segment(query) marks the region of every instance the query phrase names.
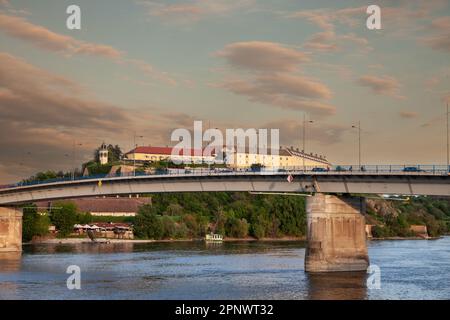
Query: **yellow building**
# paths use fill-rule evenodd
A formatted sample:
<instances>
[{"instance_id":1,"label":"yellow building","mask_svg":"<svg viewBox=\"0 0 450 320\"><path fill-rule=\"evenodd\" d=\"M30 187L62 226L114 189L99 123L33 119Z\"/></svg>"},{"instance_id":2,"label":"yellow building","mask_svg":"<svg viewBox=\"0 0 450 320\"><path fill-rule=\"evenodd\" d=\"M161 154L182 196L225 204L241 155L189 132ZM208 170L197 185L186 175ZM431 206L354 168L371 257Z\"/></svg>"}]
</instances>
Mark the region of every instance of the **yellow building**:
<instances>
[{"instance_id":1,"label":"yellow building","mask_svg":"<svg viewBox=\"0 0 450 320\"><path fill-rule=\"evenodd\" d=\"M235 150L237 148L229 148L223 147L224 157L224 162L230 167L236 169L249 168L254 164L259 164L266 168L273 168L300 169L304 168L309 169L320 167L327 168L331 166L325 157L311 154L307 154L293 148L281 148L276 152L267 151L267 154L252 153L247 149L243 152ZM177 160L187 164L192 163L212 163L216 161L215 157L211 156L203 156L200 149L197 153L192 149L188 150L185 155L181 150L180 155L172 156L173 147L137 147L124 155L124 160L136 161L137 163L148 162L153 162L167 160L173 161Z\"/></svg>"},{"instance_id":2,"label":"yellow building","mask_svg":"<svg viewBox=\"0 0 450 320\"><path fill-rule=\"evenodd\" d=\"M243 152L236 151L232 152L232 157L230 161L231 152L228 152L228 163L230 167L237 168L248 168L255 164L259 164L266 168L272 168L274 167L279 168L292 169L296 168L301 169L305 167L309 169L320 167L321 168L328 168L332 166L325 157L311 154L306 154L292 147L290 148L281 148L276 152L272 152L268 150L267 154L250 153L248 149Z\"/></svg>"}]
</instances>

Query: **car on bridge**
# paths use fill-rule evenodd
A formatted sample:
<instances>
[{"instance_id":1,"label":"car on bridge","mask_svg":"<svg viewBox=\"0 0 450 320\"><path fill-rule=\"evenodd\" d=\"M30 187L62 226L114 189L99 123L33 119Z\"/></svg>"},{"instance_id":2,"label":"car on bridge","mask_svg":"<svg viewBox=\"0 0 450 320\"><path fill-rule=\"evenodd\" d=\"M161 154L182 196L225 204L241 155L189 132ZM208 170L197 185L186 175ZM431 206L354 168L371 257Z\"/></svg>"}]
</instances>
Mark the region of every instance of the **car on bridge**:
<instances>
[{"instance_id":1,"label":"car on bridge","mask_svg":"<svg viewBox=\"0 0 450 320\"><path fill-rule=\"evenodd\" d=\"M315 172L327 172L328 170L326 168L320 167L315 167L310 171Z\"/></svg>"},{"instance_id":2,"label":"car on bridge","mask_svg":"<svg viewBox=\"0 0 450 320\"><path fill-rule=\"evenodd\" d=\"M412 166L408 167L405 167L403 170L403 172L422 172L425 171L420 169L420 168Z\"/></svg>"}]
</instances>

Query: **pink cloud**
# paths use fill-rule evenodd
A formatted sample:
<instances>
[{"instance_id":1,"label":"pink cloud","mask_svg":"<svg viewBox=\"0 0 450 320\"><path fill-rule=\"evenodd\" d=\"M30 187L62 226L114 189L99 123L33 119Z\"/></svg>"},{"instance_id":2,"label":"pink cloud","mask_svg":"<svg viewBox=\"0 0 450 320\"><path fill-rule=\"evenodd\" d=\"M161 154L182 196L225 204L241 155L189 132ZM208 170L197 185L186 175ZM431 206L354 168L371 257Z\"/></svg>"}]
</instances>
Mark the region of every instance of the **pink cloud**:
<instances>
[{"instance_id":1,"label":"pink cloud","mask_svg":"<svg viewBox=\"0 0 450 320\"><path fill-rule=\"evenodd\" d=\"M279 108L306 111L320 116L335 114L335 107L329 104L319 100L323 99L327 100L331 98L332 94L328 87L318 81L303 75L296 74L301 64L310 60L308 56L299 50L288 48L278 43L256 41L231 43L215 55L224 58L234 68L240 70L254 71L256 73L249 73L247 79L239 78L224 81L218 86L226 89L235 94L245 96L251 101L273 106Z\"/></svg>"},{"instance_id":2,"label":"pink cloud","mask_svg":"<svg viewBox=\"0 0 450 320\"><path fill-rule=\"evenodd\" d=\"M435 50L446 52L450 52L450 16L442 16L432 20L427 30L430 34L426 36L420 38L418 41L430 47Z\"/></svg>"},{"instance_id":3,"label":"pink cloud","mask_svg":"<svg viewBox=\"0 0 450 320\"><path fill-rule=\"evenodd\" d=\"M53 32L41 26L35 25L20 17L6 15L0 13L0 28L9 35L20 39L29 41L41 48L50 51L60 52L68 54L77 54L96 55L116 59L122 56L121 52L110 46L100 44L96 44L77 40L72 37Z\"/></svg>"},{"instance_id":4,"label":"pink cloud","mask_svg":"<svg viewBox=\"0 0 450 320\"><path fill-rule=\"evenodd\" d=\"M373 93L382 95L386 95L398 98L402 98L397 93L400 87L400 83L394 77L388 76L384 76L364 75L357 80L359 85L367 87L371 89Z\"/></svg>"},{"instance_id":5,"label":"pink cloud","mask_svg":"<svg viewBox=\"0 0 450 320\"><path fill-rule=\"evenodd\" d=\"M274 106L285 109L298 110L303 110L318 116L331 115L335 113L336 108L332 105L313 99L320 98L330 98L331 94L330 90L322 84L305 77L288 75L265 75L252 80L233 80L222 82L221 87L225 88L235 94L247 96L252 101Z\"/></svg>"},{"instance_id":6,"label":"pink cloud","mask_svg":"<svg viewBox=\"0 0 450 320\"><path fill-rule=\"evenodd\" d=\"M280 72L285 71L292 71L296 70L299 64L309 60L307 56L303 52L293 49L285 47L278 43L257 41L252 41L248 42L240 42L229 44L222 50L216 53L216 55L225 58L230 65L237 68L243 68L255 71L276 71Z\"/></svg>"},{"instance_id":7,"label":"pink cloud","mask_svg":"<svg viewBox=\"0 0 450 320\"><path fill-rule=\"evenodd\" d=\"M400 111L399 113L400 117L407 119L410 119L418 117L418 113L417 112L409 111Z\"/></svg>"},{"instance_id":8,"label":"pink cloud","mask_svg":"<svg viewBox=\"0 0 450 320\"><path fill-rule=\"evenodd\" d=\"M139 4L146 7L150 16L153 17L157 17L167 22L172 22L184 24L195 22L210 16L216 16L249 7L256 2L253 0L239 0L235 1L221 0L209 1L211 0L195 0L187 1L183 3L171 4L166 1L156 1L141 1Z\"/></svg>"},{"instance_id":9,"label":"pink cloud","mask_svg":"<svg viewBox=\"0 0 450 320\"><path fill-rule=\"evenodd\" d=\"M119 64L131 65L154 79L165 83L172 86L176 85L177 81L167 73L158 70L153 66L145 61L126 57L125 53L107 45L98 44L77 40L72 37L56 33L45 28L31 23L20 17L7 15L0 13L0 29L9 35L29 42L42 49L66 55L73 55L77 54L104 57L110 59Z\"/></svg>"}]
</instances>

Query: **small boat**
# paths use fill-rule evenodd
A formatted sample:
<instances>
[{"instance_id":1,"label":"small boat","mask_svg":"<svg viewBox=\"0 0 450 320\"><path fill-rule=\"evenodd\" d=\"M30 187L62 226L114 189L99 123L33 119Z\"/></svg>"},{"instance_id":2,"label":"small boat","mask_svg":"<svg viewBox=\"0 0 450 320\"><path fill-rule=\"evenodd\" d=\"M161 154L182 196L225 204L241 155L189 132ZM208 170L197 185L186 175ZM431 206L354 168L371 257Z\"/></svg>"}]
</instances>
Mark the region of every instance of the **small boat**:
<instances>
[{"instance_id":1,"label":"small boat","mask_svg":"<svg viewBox=\"0 0 450 320\"><path fill-rule=\"evenodd\" d=\"M211 233L205 236L205 241L208 242L222 242L223 240L223 236L219 234L215 234Z\"/></svg>"}]
</instances>

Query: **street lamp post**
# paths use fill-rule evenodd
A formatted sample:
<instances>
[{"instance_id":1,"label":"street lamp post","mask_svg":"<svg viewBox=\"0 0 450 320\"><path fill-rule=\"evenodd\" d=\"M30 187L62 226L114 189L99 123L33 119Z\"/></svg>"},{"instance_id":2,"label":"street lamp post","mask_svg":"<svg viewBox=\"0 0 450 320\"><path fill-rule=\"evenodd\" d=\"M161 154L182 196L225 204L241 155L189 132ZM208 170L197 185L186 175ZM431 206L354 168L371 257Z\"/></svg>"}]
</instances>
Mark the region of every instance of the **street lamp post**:
<instances>
[{"instance_id":1,"label":"street lamp post","mask_svg":"<svg viewBox=\"0 0 450 320\"><path fill-rule=\"evenodd\" d=\"M133 145L135 149L134 148L133 159L133 176L137 175L136 174L136 150L137 146L136 142L136 138L143 138L143 136L138 136L137 137L136 132L134 132L133 137Z\"/></svg>"},{"instance_id":2,"label":"street lamp post","mask_svg":"<svg viewBox=\"0 0 450 320\"><path fill-rule=\"evenodd\" d=\"M80 143L76 143L76 141L73 141L72 158L72 180L76 179L75 178L75 159L76 151L75 151L77 146L82 146L82 144Z\"/></svg>"},{"instance_id":3,"label":"street lamp post","mask_svg":"<svg viewBox=\"0 0 450 320\"><path fill-rule=\"evenodd\" d=\"M354 128L358 129L358 162L359 170L361 170L361 126L360 121L358 121L358 125L353 125L352 128Z\"/></svg>"},{"instance_id":4,"label":"street lamp post","mask_svg":"<svg viewBox=\"0 0 450 320\"><path fill-rule=\"evenodd\" d=\"M303 113L303 150L302 163L303 161L303 170L305 173L306 169L305 163L306 147L306 127L307 123L312 123L315 121L309 120L307 122L306 117L306 113Z\"/></svg>"},{"instance_id":5,"label":"street lamp post","mask_svg":"<svg viewBox=\"0 0 450 320\"><path fill-rule=\"evenodd\" d=\"M450 173L450 155L449 132L449 108L448 103L447 101L446 116L446 132L447 150L446 154L447 162L447 172Z\"/></svg>"}]
</instances>

